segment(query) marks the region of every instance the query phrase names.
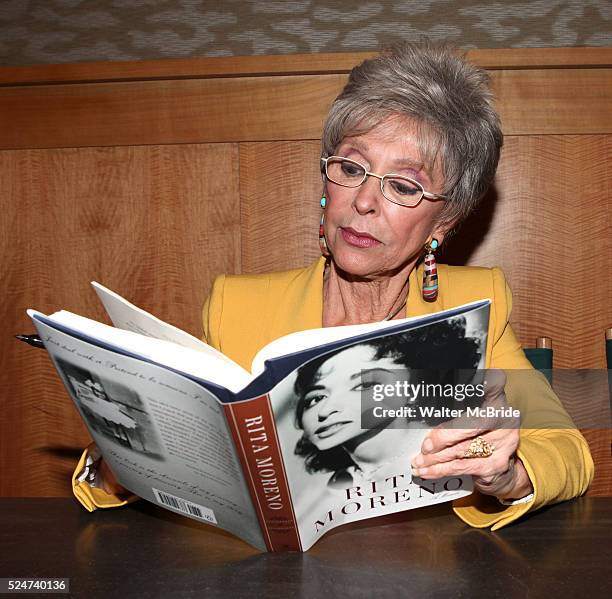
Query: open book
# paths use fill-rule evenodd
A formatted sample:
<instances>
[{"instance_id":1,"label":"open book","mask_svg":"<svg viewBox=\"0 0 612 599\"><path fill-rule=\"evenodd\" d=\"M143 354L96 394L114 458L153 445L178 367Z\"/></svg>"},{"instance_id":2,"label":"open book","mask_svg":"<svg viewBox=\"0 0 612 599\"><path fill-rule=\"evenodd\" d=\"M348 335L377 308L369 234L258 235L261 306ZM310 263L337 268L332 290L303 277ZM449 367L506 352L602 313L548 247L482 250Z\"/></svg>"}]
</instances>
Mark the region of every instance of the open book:
<instances>
[{"instance_id":1,"label":"open book","mask_svg":"<svg viewBox=\"0 0 612 599\"><path fill-rule=\"evenodd\" d=\"M250 373L207 344L141 310L97 283L92 283L115 328L62 310L48 317L33 310L28 311L61 378L101 452L120 484L138 496L181 514L227 530L262 550L307 550L326 532L344 523L456 499L472 492L471 476L428 481L413 477L410 464L431 424L433 407L416 405L419 385L412 373L438 367L446 373L445 386L453 368L483 368L491 300L484 300L427 316L362 325L306 330L277 339L257 353ZM425 351L435 347L433 362Z\"/></svg>"}]
</instances>

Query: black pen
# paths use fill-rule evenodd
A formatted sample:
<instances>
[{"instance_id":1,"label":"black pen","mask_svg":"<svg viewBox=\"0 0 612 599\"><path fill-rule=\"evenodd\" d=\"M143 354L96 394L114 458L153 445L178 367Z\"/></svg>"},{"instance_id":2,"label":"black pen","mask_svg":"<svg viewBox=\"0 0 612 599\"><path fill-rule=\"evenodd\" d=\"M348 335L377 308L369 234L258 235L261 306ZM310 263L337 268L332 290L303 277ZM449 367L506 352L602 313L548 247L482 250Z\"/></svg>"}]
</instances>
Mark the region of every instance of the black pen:
<instances>
[{"instance_id":1,"label":"black pen","mask_svg":"<svg viewBox=\"0 0 612 599\"><path fill-rule=\"evenodd\" d=\"M29 335L15 335L15 338L28 344L34 347L41 348L45 348L44 344L40 338L37 334L33 334Z\"/></svg>"}]
</instances>

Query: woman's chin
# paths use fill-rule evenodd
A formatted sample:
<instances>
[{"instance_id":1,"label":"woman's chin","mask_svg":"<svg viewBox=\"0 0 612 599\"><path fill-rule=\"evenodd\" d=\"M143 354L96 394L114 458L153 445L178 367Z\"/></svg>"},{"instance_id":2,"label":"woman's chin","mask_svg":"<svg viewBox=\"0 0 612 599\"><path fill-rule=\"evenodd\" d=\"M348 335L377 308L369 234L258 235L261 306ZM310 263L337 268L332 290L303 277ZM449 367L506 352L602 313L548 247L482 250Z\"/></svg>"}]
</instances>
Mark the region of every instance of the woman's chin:
<instances>
[{"instance_id":1,"label":"woman's chin","mask_svg":"<svg viewBox=\"0 0 612 599\"><path fill-rule=\"evenodd\" d=\"M385 271L384 266L376 256L369 255L364 251L357 252L351 251L339 251L332 254L332 259L338 269L343 272L354 277L371 278L377 274Z\"/></svg>"}]
</instances>

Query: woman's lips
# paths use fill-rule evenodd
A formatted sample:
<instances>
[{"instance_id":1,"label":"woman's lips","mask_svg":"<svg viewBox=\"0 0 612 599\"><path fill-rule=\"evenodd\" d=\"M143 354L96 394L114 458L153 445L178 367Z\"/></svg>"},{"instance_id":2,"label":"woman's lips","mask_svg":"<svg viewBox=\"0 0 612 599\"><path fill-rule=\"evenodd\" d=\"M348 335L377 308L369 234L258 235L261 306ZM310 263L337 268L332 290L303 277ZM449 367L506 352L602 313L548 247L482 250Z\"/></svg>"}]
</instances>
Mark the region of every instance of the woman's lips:
<instances>
[{"instance_id":1,"label":"woman's lips","mask_svg":"<svg viewBox=\"0 0 612 599\"><path fill-rule=\"evenodd\" d=\"M340 229L342 237L346 243L355 247L364 248L370 248L381 244L381 242L367 233L358 232L349 227L346 228L342 227Z\"/></svg>"},{"instance_id":2,"label":"woman's lips","mask_svg":"<svg viewBox=\"0 0 612 599\"><path fill-rule=\"evenodd\" d=\"M341 421L319 427L314 433L320 438L326 438L335 434L338 430L342 428L350 422L347 421Z\"/></svg>"}]
</instances>

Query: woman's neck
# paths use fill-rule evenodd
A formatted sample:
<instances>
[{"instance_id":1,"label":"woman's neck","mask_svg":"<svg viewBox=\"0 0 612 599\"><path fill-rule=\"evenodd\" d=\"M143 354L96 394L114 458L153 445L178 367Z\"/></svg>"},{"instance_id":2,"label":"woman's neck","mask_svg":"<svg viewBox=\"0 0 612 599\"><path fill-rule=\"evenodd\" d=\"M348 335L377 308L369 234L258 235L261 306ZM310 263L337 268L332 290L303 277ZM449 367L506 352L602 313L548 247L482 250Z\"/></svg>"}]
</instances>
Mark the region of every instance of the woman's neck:
<instances>
[{"instance_id":1,"label":"woman's neck","mask_svg":"<svg viewBox=\"0 0 612 599\"><path fill-rule=\"evenodd\" d=\"M353 276L338 269L332 259L326 269L324 277L323 322L324 327L354 324L361 324L385 320L392 315L392 318L402 318L406 315L405 306L409 291L408 277L416 264L416 260L390 276L373 279L366 279Z\"/></svg>"}]
</instances>

